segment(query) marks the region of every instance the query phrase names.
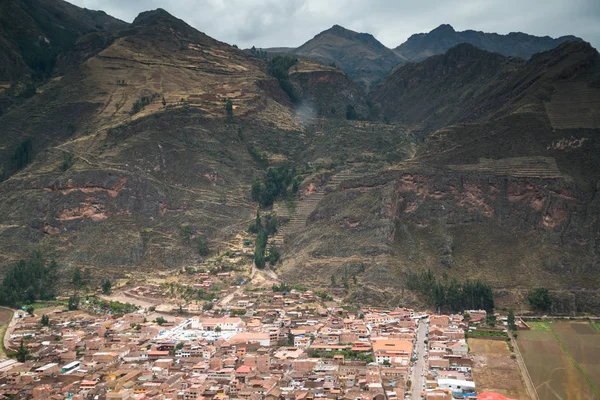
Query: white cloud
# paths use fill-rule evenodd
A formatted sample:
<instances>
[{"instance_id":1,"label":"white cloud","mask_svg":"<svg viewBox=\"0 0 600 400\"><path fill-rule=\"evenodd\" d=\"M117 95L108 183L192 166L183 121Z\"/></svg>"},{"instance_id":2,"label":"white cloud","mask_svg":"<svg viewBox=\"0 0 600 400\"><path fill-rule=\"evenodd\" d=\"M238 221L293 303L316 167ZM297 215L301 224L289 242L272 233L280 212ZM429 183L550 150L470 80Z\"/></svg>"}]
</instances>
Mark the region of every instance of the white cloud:
<instances>
[{"instance_id":1,"label":"white cloud","mask_svg":"<svg viewBox=\"0 0 600 400\"><path fill-rule=\"evenodd\" d=\"M542 36L547 35L555 37L570 34L582 37L596 47L600 46L600 0L505 0L501 1L481 0L326 0L175 0L71 0L74 4L92 9L101 9L114 16L131 22L139 12L161 7L198 29L219 40L245 47L298 46L311 38L316 34L336 24L358 31L371 33L388 47L395 47L403 42L413 33L427 32L444 23L450 24L457 30L473 29L506 34L512 31L519 31Z\"/></svg>"}]
</instances>

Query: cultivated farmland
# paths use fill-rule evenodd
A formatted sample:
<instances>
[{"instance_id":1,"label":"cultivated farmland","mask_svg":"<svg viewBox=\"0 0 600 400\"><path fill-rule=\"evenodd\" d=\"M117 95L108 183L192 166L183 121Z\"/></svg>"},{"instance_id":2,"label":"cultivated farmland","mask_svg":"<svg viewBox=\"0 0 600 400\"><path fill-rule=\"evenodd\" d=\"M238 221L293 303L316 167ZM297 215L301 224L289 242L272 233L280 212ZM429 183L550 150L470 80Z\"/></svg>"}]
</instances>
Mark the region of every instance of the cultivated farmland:
<instances>
[{"instance_id":1,"label":"cultivated farmland","mask_svg":"<svg viewBox=\"0 0 600 400\"><path fill-rule=\"evenodd\" d=\"M552 328L569 353L589 378L597 389L600 388L600 335L593 326L588 323L578 323L561 322L552 324Z\"/></svg>"},{"instance_id":2,"label":"cultivated farmland","mask_svg":"<svg viewBox=\"0 0 600 400\"><path fill-rule=\"evenodd\" d=\"M553 324L536 324L531 331L520 331L517 342L530 376L536 388L539 398L544 400L561 399L568 399L585 400L598 398L586 376L588 374L580 363L584 364L588 369L597 371L598 364L594 364L593 356L594 347L589 345L586 337L596 340L600 339L600 335L593 331L589 334L583 334L583 329L579 327L574 328L570 325L583 325L566 322ZM577 367L572 360L576 361ZM591 333L599 337L594 337Z\"/></svg>"},{"instance_id":3,"label":"cultivated farmland","mask_svg":"<svg viewBox=\"0 0 600 400\"><path fill-rule=\"evenodd\" d=\"M507 344L504 340L492 340L484 338L469 338L468 342L471 354L474 356L473 377L479 392L491 391L500 393L510 398L521 399L526 399L528 396L516 360L511 359L509 350Z\"/></svg>"}]
</instances>

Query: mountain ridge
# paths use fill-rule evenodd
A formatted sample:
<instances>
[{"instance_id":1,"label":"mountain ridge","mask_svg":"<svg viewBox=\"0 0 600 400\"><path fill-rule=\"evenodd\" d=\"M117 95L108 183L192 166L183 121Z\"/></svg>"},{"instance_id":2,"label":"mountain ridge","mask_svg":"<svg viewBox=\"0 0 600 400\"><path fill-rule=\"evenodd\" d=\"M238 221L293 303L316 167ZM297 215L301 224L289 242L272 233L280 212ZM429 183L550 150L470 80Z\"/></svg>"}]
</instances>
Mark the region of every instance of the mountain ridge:
<instances>
[{"instance_id":1,"label":"mountain ridge","mask_svg":"<svg viewBox=\"0 0 600 400\"><path fill-rule=\"evenodd\" d=\"M551 49L562 43L570 41L582 41L583 39L570 35L553 38L549 36L537 36L519 32L511 32L505 35L472 30L456 31L450 24L443 24L427 33L412 34L406 41L393 49L411 61L420 61L430 56L443 53L460 43L469 43L482 49L500 53L507 56L514 56L527 59L534 54Z\"/></svg>"},{"instance_id":2,"label":"mountain ridge","mask_svg":"<svg viewBox=\"0 0 600 400\"><path fill-rule=\"evenodd\" d=\"M595 117L600 109L600 61L597 51L585 42L568 42L524 60L495 53L462 43L441 54L397 67L368 93L342 69L292 54L279 58L246 52L207 36L161 9L141 14L134 23L117 32L92 32L81 36L75 46L58 58L65 58L65 72L41 83L32 95L0 114L0 164L5 173L0 190L0 267L7 267L34 250L57 259L63 273L74 267L91 267L96 279L138 276L190 266L234 268L222 254L240 253L245 268L253 265L252 246L258 238L247 230L257 217L277 213L281 231L267 242L278 246L283 260L268 267L287 282L304 283L310 274L310 287L343 298L387 304L414 304L418 294L405 292L408 274L429 269L438 277L482 280L492 286L498 298L539 286L567 292L574 288L596 288L600 281L600 196L600 128ZM259 206L253 192L276 186L279 168L294 172L293 183L282 189L273 206ZM355 51L373 38L336 27L322 37L337 44L347 34ZM599 296L593 291L564 304L563 310L595 310L600 306ZM193 248L195 237L207 238L209 257Z\"/></svg>"}]
</instances>

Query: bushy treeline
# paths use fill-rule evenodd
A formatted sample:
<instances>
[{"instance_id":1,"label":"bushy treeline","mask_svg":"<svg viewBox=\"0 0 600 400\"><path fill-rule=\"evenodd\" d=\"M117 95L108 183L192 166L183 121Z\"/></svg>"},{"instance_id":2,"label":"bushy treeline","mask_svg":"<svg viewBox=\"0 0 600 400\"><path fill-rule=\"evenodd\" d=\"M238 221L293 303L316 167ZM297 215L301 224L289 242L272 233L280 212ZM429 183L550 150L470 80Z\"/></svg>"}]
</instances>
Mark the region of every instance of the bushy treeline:
<instances>
[{"instance_id":1,"label":"bushy treeline","mask_svg":"<svg viewBox=\"0 0 600 400\"><path fill-rule=\"evenodd\" d=\"M259 58L265 60L268 58L268 52L259 48L258 49L254 46L252 46L252 47L250 50L250 54L254 57Z\"/></svg>"},{"instance_id":2,"label":"bushy treeline","mask_svg":"<svg viewBox=\"0 0 600 400\"><path fill-rule=\"evenodd\" d=\"M486 284L479 281L471 281L459 282L454 278L449 280L445 279L440 281L434 276L430 269L417 273L409 273L407 281L408 288L419 292L426 296L430 303L437 308L441 308L443 311L456 312L460 312L466 309L483 309L487 311L492 311L494 307L494 302L491 288Z\"/></svg>"},{"instance_id":3,"label":"bushy treeline","mask_svg":"<svg viewBox=\"0 0 600 400\"><path fill-rule=\"evenodd\" d=\"M255 242L254 257L254 262L258 268L264 268L266 260L273 264L280 260L280 255L279 250L275 245L271 245L267 255L266 248L269 235L273 235L277 232L278 226L278 221L276 216L272 215L267 215L264 222L260 215L258 212L255 221L249 226L248 231L257 234Z\"/></svg>"},{"instance_id":4,"label":"bushy treeline","mask_svg":"<svg viewBox=\"0 0 600 400\"><path fill-rule=\"evenodd\" d=\"M287 164L281 166L276 168L269 168L262 182L257 176L253 179L251 192L252 200L259 202L261 207L266 207L271 206L278 197L285 197L291 184L291 188L292 193L297 193L300 184L300 180L296 178L296 169Z\"/></svg>"},{"instance_id":5,"label":"bushy treeline","mask_svg":"<svg viewBox=\"0 0 600 400\"><path fill-rule=\"evenodd\" d=\"M277 79L281 88L290 98L292 102L296 103L299 99L289 78L289 69L293 66L298 63L298 58L287 56L275 56L269 60L269 74Z\"/></svg>"},{"instance_id":6,"label":"bushy treeline","mask_svg":"<svg viewBox=\"0 0 600 400\"><path fill-rule=\"evenodd\" d=\"M15 307L24 303L31 303L37 300L49 300L55 298L55 293L54 289L58 273L58 264L53 260L46 265L40 253L37 252L32 254L28 260L21 260L7 272L0 286L0 305Z\"/></svg>"}]
</instances>

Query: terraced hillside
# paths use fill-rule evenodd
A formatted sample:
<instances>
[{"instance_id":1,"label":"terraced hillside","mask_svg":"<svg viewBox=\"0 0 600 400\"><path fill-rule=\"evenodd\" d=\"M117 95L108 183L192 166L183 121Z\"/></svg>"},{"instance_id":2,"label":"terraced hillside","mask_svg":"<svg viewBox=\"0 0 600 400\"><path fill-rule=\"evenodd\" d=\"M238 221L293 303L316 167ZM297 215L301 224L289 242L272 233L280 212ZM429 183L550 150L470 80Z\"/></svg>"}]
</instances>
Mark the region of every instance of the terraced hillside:
<instances>
[{"instance_id":1,"label":"terraced hillside","mask_svg":"<svg viewBox=\"0 0 600 400\"><path fill-rule=\"evenodd\" d=\"M5 268L35 250L58 260L64 273L74 266L94 268L99 274L114 277L196 265L204 261L193 241L204 234L211 255L230 250L251 252L246 231L260 206L250 196L253 179L261 189L278 182L267 182L268 169L286 164L294 167L301 181L279 189L273 210L266 201L259 212L273 212L288 220L272 240L282 248L282 262L272 268L283 281L306 284L339 297L391 304L416 304L425 300L407 289L408 273L430 269L438 279L480 279L493 286L499 296L542 285L561 295L560 312L600 309L600 300L592 289L600 285L600 134L594 119L598 112L600 55L586 43L569 43L532 57L526 62L462 45L436 57L395 70L368 95L343 69L304 59L262 59L211 38L162 10L140 14L132 24L105 41L88 38L57 57L69 66L0 116L0 162L3 178L0 189L0 267ZM277 62L290 66L279 72Z\"/></svg>"},{"instance_id":2,"label":"terraced hillside","mask_svg":"<svg viewBox=\"0 0 600 400\"><path fill-rule=\"evenodd\" d=\"M359 178L363 174L347 170L346 171L334 172L332 174L324 185L317 187L312 184L301 194L299 200L294 204L287 204L284 202L280 202L275 205L273 210L278 217L290 220L281 227L276 235L271 239L273 243L280 245L284 245L286 236L291 235L305 227L308 219L313 212L324 197L327 192L335 190L345 181Z\"/></svg>"}]
</instances>

